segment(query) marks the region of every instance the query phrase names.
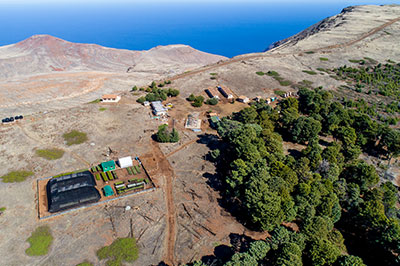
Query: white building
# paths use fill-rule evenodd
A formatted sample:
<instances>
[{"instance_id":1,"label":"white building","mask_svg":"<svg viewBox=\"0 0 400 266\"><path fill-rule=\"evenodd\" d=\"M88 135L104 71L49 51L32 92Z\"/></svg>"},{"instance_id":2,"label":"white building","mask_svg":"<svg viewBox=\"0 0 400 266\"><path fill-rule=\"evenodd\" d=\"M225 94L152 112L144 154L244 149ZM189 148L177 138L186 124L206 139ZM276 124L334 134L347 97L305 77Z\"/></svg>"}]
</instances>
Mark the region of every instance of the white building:
<instances>
[{"instance_id":1,"label":"white building","mask_svg":"<svg viewBox=\"0 0 400 266\"><path fill-rule=\"evenodd\" d=\"M131 156L126 157L120 158L118 160L118 164L119 164L121 168L125 168L133 166L133 162Z\"/></svg>"},{"instance_id":2,"label":"white building","mask_svg":"<svg viewBox=\"0 0 400 266\"><path fill-rule=\"evenodd\" d=\"M153 110L153 114L157 116L163 115L167 115L167 109L162 105L161 101L153 101L152 103L151 101L151 106Z\"/></svg>"},{"instance_id":3,"label":"white building","mask_svg":"<svg viewBox=\"0 0 400 266\"><path fill-rule=\"evenodd\" d=\"M103 95L102 98L102 102L108 103L109 102L115 103L120 101L121 97L117 95L111 94L106 94L108 95Z\"/></svg>"}]
</instances>

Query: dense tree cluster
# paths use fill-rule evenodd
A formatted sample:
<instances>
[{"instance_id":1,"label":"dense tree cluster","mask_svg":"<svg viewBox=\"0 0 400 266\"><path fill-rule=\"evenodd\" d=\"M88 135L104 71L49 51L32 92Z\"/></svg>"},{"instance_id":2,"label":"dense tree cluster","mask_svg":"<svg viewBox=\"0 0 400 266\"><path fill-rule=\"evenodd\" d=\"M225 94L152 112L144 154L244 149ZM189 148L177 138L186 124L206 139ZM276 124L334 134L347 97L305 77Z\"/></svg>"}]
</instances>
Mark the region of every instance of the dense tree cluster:
<instances>
[{"instance_id":1,"label":"dense tree cluster","mask_svg":"<svg viewBox=\"0 0 400 266\"><path fill-rule=\"evenodd\" d=\"M293 98L283 99L275 109L263 102L257 103L227 118L222 119L217 130L225 146L210 156L218 160L218 168L225 184L223 194L230 202L239 206L248 226L261 230L268 230L272 236L264 241L253 242L247 252L236 253L226 265L364 265L363 260L370 261L377 257L384 265L393 265L400 262L396 255L400 253L400 214L397 208L397 190L391 182L380 182L374 166L358 158L362 152L388 159L400 155L400 132L375 121L365 113L334 100L330 93L321 89L311 90L304 88L299 90L299 100ZM285 155L282 144L283 139L306 145L302 152ZM282 224L298 226L298 230L289 229ZM350 247L344 244L344 238L349 239ZM321 135L331 140L322 142Z\"/></svg>"},{"instance_id":2,"label":"dense tree cluster","mask_svg":"<svg viewBox=\"0 0 400 266\"><path fill-rule=\"evenodd\" d=\"M146 101L152 102L153 101L163 101L167 99L169 97L175 97L179 95L180 91L176 89L171 88L167 89L159 89L156 85L153 87L149 88L149 93L146 94L146 96L143 96L137 99L137 102L142 103Z\"/></svg>"},{"instance_id":3,"label":"dense tree cluster","mask_svg":"<svg viewBox=\"0 0 400 266\"><path fill-rule=\"evenodd\" d=\"M174 128L173 129L171 132L169 132L167 124L162 124L164 125L159 126L158 131L154 136L156 141L158 142L165 143L170 142L174 143L179 141L179 135L178 131Z\"/></svg>"}]
</instances>

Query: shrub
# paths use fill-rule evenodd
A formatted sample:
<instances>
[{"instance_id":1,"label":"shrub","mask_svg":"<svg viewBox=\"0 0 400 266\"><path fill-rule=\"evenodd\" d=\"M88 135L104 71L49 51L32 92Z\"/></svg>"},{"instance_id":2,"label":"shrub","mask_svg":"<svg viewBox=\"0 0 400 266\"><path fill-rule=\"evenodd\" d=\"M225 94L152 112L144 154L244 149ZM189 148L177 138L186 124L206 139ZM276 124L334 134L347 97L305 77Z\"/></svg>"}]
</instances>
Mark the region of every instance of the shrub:
<instances>
[{"instance_id":1,"label":"shrub","mask_svg":"<svg viewBox=\"0 0 400 266\"><path fill-rule=\"evenodd\" d=\"M70 132L63 134L63 137L66 142L66 145L70 146L75 144L79 144L83 143L88 140L87 135L86 133L75 130L70 131Z\"/></svg>"},{"instance_id":2,"label":"shrub","mask_svg":"<svg viewBox=\"0 0 400 266\"><path fill-rule=\"evenodd\" d=\"M99 260L108 259L106 265L111 265L115 266L120 265L124 262L131 262L135 261L138 257L138 250L135 238L118 238L110 245L102 248L97 251L97 256Z\"/></svg>"},{"instance_id":3,"label":"shrub","mask_svg":"<svg viewBox=\"0 0 400 266\"><path fill-rule=\"evenodd\" d=\"M324 57L320 57L320 59L319 57L320 61L329 61L329 59Z\"/></svg>"},{"instance_id":4,"label":"shrub","mask_svg":"<svg viewBox=\"0 0 400 266\"><path fill-rule=\"evenodd\" d=\"M6 207L1 207L0 209L0 213L5 211L6 209Z\"/></svg>"},{"instance_id":5,"label":"shrub","mask_svg":"<svg viewBox=\"0 0 400 266\"><path fill-rule=\"evenodd\" d=\"M268 71L266 74L269 76L279 76L279 73L275 71Z\"/></svg>"},{"instance_id":6,"label":"shrub","mask_svg":"<svg viewBox=\"0 0 400 266\"><path fill-rule=\"evenodd\" d=\"M210 105L214 105L218 104L218 99L214 98L211 98L207 100L206 103L206 104Z\"/></svg>"},{"instance_id":7,"label":"shrub","mask_svg":"<svg viewBox=\"0 0 400 266\"><path fill-rule=\"evenodd\" d=\"M312 51L308 51L304 53L308 54L314 54L316 52Z\"/></svg>"},{"instance_id":8,"label":"shrub","mask_svg":"<svg viewBox=\"0 0 400 266\"><path fill-rule=\"evenodd\" d=\"M179 90L170 88L170 89L167 90L167 96L174 97L178 96L180 93L180 91Z\"/></svg>"},{"instance_id":9,"label":"shrub","mask_svg":"<svg viewBox=\"0 0 400 266\"><path fill-rule=\"evenodd\" d=\"M99 108L99 111L104 111L108 109L106 108L103 107Z\"/></svg>"},{"instance_id":10,"label":"shrub","mask_svg":"<svg viewBox=\"0 0 400 266\"><path fill-rule=\"evenodd\" d=\"M301 71L310 75L315 75L318 73L314 72L316 71L306 70Z\"/></svg>"},{"instance_id":11,"label":"shrub","mask_svg":"<svg viewBox=\"0 0 400 266\"><path fill-rule=\"evenodd\" d=\"M195 101L196 98L194 94L192 94L186 99L189 101Z\"/></svg>"},{"instance_id":12,"label":"shrub","mask_svg":"<svg viewBox=\"0 0 400 266\"><path fill-rule=\"evenodd\" d=\"M158 142L164 143L173 142L178 142L179 140L179 134L174 128L171 133L168 130L168 125L166 124L159 126L158 131L155 135L155 140Z\"/></svg>"},{"instance_id":13,"label":"shrub","mask_svg":"<svg viewBox=\"0 0 400 266\"><path fill-rule=\"evenodd\" d=\"M137 86L135 86L130 90L133 91L137 91L138 90Z\"/></svg>"},{"instance_id":14,"label":"shrub","mask_svg":"<svg viewBox=\"0 0 400 266\"><path fill-rule=\"evenodd\" d=\"M94 100L88 103L92 104L101 102L101 99L97 99L95 100Z\"/></svg>"},{"instance_id":15,"label":"shrub","mask_svg":"<svg viewBox=\"0 0 400 266\"><path fill-rule=\"evenodd\" d=\"M216 73L210 73L211 76L215 76L219 74Z\"/></svg>"},{"instance_id":16,"label":"shrub","mask_svg":"<svg viewBox=\"0 0 400 266\"><path fill-rule=\"evenodd\" d=\"M279 96L283 97L285 93L285 91L279 90L275 90L274 93Z\"/></svg>"},{"instance_id":17,"label":"shrub","mask_svg":"<svg viewBox=\"0 0 400 266\"><path fill-rule=\"evenodd\" d=\"M165 84L171 84L172 83L171 80L167 80L166 82L165 80Z\"/></svg>"},{"instance_id":18,"label":"shrub","mask_svg":"<svg viewBox=\"0 0 400 266\"><path fill-rule=\"evenodd\" d=\"M26 180L26 178L33 175L33 172L31 171L11 171L13 172L9 172L8 174L1 177L3 182L6 183L21 182Z\"/></svg>"},{"instance_id":19,"label":"shrub","mask_svg":"<svg viewBox=\"0 0 400 266\"><path fill-rule=\"evenodd\" d=\"M261 76L265 75L265 73L261 71L257 71L259 72L256 72L256 74Z\"/></svg>"},{"instance_id":20,"label":"shrub","mask_svg":"<svg viewBox=\"0 0 400 266\"><path fill-rule=\"evenodd\" d=\"M280 80L279 83L281 86L289 86L293 83L291 81L287 80Z\"/></svg>"},{"instance_id":21,"label":"shrub","mask_svg":"<svg viewBox=\"0 0 400 266\"><path fill-rule=\"evenodd\" d=\"M32 256L39 256L46 255L48 252L49 247L51 244L53 240L53 238L51 234L50 229L48 226L41 226L37 228L27 240L28 243L29 241L30 247L25 251L27 255Z\"/></svg>"},{"instance_id":22,"label":"shrub","mask_svg":"<svg viewBox=\"0 0 400 266\"><path fill-rule=\"evenodd\" d=\"M60 158L64 155L64 151L61 149L54 148L52 149L42 149L36 150L37 157L38 156L44 158L48 160L55 160Z\"/></svg>"},{"instance_id":23,"label":"shrub","mask_svg":"<svg viewBox=\"0 0 400 266\"><path fill-rule=\"evenodd\" d=\"M136 100L137 102L143 104L146 100L147 99L143 96L139 98Z\"/></svg>"}]
</instances>

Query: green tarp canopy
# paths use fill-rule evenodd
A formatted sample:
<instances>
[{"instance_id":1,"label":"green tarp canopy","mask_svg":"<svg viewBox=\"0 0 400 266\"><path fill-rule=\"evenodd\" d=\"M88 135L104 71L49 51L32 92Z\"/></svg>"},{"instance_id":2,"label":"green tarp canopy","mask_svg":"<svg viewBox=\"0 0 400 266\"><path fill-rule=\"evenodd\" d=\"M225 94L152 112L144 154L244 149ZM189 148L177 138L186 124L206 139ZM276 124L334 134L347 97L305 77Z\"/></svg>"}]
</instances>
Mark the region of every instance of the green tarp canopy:
<instances>
[{"instance_id":1,"label":"green tarp canopy","mask_svg":"<svg viewBox=\"0 0 400 266\"><path fill-rule=\"evenodd\" d=\"M106 197L111 196L115 195L114 194L113 190L112 189L109 185L107 185L103 188L104 194Z\"/></svg>"},{"instance_id":2,"label":"green tarp canopy","mask_svg":"<svg viewBox=\"0 0 400 266\"><path fill-rule=\"evenodd\" d=\"M109 160L111 161L103 162L102 161L101 166L104 172L115 170L116 168L115 162L113 160Z\"/></svg>"}]
</instances>

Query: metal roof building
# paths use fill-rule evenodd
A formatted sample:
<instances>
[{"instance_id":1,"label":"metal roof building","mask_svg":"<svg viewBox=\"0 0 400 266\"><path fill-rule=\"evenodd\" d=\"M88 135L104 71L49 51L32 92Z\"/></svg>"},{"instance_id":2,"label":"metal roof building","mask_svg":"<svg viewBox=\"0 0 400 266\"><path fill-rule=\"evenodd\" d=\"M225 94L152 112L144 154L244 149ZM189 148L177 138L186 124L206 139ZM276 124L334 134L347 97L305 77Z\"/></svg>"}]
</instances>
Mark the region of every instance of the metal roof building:
<instances>
[{"instance_id":1,"label":"metal roof building","mask_svg":"<svg viewBox=\"0 0 400 266\"><path fill-rule=\"evenodd\" d=\"M50 179L46 186L47 195L48 201L48 211L52 213L72 208L91 203L96 202L100 200L100 195L98 191L95 187L96 184L92 173L88 171L83 171L85 172L75 173L55 178Z\"/></svg>"},{"instance_id":2,"label":"metal roof building","mask_svg":"<svg viewBox=\"0 0 400 266\"><path fill-rule=\"evenodd\" d=\"M151 106L153 110L153 114L158 116L159 115L166 115L167 113L167 109L163 106L161 101L153 101L152 103L151 101Z\"/></svg>"},{"instance_id":3,"label":"metal roof building","mask_svg":"<svg viewBox=\"0 0 400 266\"><path fill-rule=\"evenodd\" d=\"M103 172L111 171L116 169L116 166L114 161L112 160L109 161L100 163L103 170Z\"/></svg>"}]
</instances>

